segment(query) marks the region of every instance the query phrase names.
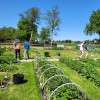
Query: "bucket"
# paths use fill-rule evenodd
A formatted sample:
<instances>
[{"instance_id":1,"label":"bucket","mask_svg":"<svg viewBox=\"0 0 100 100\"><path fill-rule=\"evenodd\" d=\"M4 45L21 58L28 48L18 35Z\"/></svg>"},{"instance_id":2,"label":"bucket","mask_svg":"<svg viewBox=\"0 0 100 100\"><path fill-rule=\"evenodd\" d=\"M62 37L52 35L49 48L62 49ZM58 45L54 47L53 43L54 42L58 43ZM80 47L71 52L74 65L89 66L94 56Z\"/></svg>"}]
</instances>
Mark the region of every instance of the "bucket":
<instances>
[{"instance_id":1,"label":"bucket","mask_svg":"<svg viewBox=\"0 0 100 100\"><path fill-rule=\"evenodd\" d=\"M18 84L23 83L24 75L25 74L14 74L13 77L13 82L14 84Z\"/></svg>"},{"instance_id":2,"label":"bucket","mask_svg":"<svg viewBox=\"0 0 100 100\"><path fill-rule=\"evenodd\" d=\"M60 56L60 53L57 53L57 56Z\"/></svg>"},{"instance_id":3,"label":"bucket","mask_svg":"<svg viewBox=\"0 0 100 100\"><path fill-rule=\"evenodd\" d=\"M47 58L49 56L49 52L44 52L44 54Z\"/></svg>"}]
</instances>

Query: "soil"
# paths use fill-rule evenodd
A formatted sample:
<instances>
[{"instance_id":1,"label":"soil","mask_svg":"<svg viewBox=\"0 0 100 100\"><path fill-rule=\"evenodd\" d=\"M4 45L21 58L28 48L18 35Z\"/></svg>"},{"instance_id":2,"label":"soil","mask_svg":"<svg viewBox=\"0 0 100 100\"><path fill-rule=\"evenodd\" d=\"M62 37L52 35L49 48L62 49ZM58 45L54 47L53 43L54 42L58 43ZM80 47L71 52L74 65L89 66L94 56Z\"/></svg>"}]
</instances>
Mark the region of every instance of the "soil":
<instances>
[{"instance_id":1,"label":"soil","mask_svg":"<svg viewBox=\"0 0 100 100\"><path fill-rule=\"evenodd\" d=\"M0 74L7 74L7 72L0 72Z\"/></svg>"},{"instance_id":2,"label":"soil","mask_svg":"<svg viewBox=\"0 0 100 100\"><path fill-rule=\"evenodd\" d=\"M50 56L54 59L58 59L60 57L58 56Z\"/></svg>"}]
</instances>

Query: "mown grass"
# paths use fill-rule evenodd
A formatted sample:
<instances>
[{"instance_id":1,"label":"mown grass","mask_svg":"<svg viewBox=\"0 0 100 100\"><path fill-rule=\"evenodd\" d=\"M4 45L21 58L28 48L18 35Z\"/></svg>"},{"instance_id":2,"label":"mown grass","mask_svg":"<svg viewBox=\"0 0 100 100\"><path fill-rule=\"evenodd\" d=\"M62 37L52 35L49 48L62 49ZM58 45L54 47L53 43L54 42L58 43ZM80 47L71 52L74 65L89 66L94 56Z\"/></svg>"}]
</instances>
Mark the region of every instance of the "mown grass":
<instances>
[{"instance_id":1,"label":"mown grass","mask_svg":"<svg viewBox=\"0 0 100 100\"><path fill-rule=\"evenodd\" d=\"M86 79L80 76L80 74L79 76L77 72L71 69L64 64L63 64L59 62L52 62L53 64L54 65L62 69L67 77L69 77L69 78L72 82L77 84L81 86L87 95L89 99L94 100L99 100L100 98L100 88L94 85L94 83L90 82Z\"/></svg>"},{"instance_id":2,"label":"mown grass","mask_svg":"<svg viewBox=\"0 0 100 100\"><path fill-rule=\"evenodd\" d=\"M0 89L0 100L42 100L40 95L40 91L37 78L35 75L35 70L33 69L33 65L31 61L31 63L27 62L28 63L24 62L26 63L20 63L15 65L18 67L18 70L13 72L9 73L10 78L11 76L12 78L13 74L20 73L24 72L22 73L26 76L24 77L25 83L19 84L16 85L12 83L13 84L10 84L7 88L3 89Z\"/></svg>"},{"instance_id":3,"label":"mown grass","mask_svg":"<svg viewBox=\"0 0 100 100\"><path fill-rule=\"evenodd\" d=\"M70 57L75 58L77 59L81 54L79 50L51 50L47 49L49 50L45 49L43 49L39 50L41 49L36 49L30 48L29 52L29 56L31 59L35 57L35 55L40 55L44 56L44 52L49 52L50 53L50 57L46 57L49 58L55 58L53 59L58 58L60 57L57 57L57 53L58 51L61 55L62 56ZM88 52L88 58L94 58L95 59L100 58L100 53ZM11 56L9 55L14 56L14 48L13 50L6 52L2 55L7 56ZM22 47L21 53L21 57L23 60L24 56L24 49L25 51L24 46L20 46ZM70 46L73 46L73 44L71 45L71 43L65 43L68 44ZM39 52L35 53L35 51L36 50ZM75 46L78 44L74 44ZM85 53L84 56L82 57L85 57Z\"/></svg>"},{"instance_id":4,"label":"mown grass","mask_svg":"<svg viewBox=\"0 0 100 100\"><path fill-rule=\"evenodd\" d=\"M68 46L73 46L75 47L79 44L77 43L59 43L58 41L57 45L61 45Z\"/></svg>"},{"instance_id":5,"label":"mown grass","mask_svg":"<svg viewBox=\"0 0 100 100\"><path fill-rule=\"evenodd\" d=\"M79 59L79 57L81 54L82 53L78 50L50 50L45 49L41 50L37 50L38 52L37 56L38 54L42 54L40 55L44 56L44 52L49 52L50 56L51 57L45 57L48 59L55 59L60 57L61 56L62 58L62 56L65 57L71 58L74 59ZM100 58L100 54L89 53L88 51L88 56L86 57L96 59ZM61 53L60 54L60 56L58 56L57 57L57 52ZM84 52L83 58L85 58L86 52Z\"/></svg>"}]
</instances>

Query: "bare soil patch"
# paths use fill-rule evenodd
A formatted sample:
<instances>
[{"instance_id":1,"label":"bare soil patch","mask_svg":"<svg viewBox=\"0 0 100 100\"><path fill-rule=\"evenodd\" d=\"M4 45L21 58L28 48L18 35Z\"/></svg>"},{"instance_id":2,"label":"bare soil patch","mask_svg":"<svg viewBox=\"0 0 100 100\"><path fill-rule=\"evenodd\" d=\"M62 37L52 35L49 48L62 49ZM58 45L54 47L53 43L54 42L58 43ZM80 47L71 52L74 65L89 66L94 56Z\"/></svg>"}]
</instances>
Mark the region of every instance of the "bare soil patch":
<instances>
[{"instance_id":1,"label":"bare soil patch","mask_svg":"<svg viewBox=\"0 0 100 100\"><path fill-rule=\"evenodd\" d=\"M7 72L0 72L0 74L7 74Z\"/></svg>"}]
</instances>

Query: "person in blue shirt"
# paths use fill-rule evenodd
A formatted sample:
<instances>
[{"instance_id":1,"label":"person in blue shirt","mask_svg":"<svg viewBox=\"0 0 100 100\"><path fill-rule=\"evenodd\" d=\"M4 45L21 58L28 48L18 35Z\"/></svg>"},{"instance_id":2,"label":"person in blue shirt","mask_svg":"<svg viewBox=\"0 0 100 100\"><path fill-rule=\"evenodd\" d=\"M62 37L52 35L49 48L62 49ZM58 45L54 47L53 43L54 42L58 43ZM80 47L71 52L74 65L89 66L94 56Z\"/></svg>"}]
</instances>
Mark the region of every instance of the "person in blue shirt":
<instances>
[{"instance_id":1,"label":"person in blue shirt","mask_svg":"<svg viewBox=\"0 0 100 100\"><path fill-rule=\"evenodd\" d=\"M27 56L29 60L29 52L30 44L26 41L25 40L24 49L25 47L24 56L25 61L26 59L26 54L27 52Z\"/></svg>"}]
</instances>

